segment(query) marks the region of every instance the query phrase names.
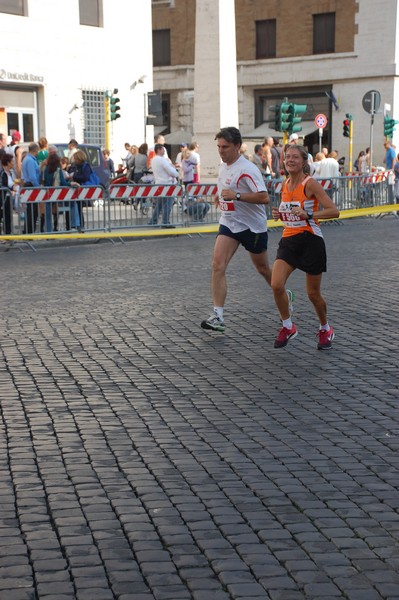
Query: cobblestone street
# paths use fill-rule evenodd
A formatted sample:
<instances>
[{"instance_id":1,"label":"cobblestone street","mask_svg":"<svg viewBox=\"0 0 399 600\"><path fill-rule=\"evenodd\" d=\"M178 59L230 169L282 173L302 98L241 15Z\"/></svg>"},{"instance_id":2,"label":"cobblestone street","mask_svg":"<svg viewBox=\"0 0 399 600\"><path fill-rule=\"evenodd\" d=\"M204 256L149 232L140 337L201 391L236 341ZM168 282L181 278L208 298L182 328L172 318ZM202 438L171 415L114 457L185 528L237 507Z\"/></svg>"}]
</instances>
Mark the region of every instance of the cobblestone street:
<instances>
[{"instance_id":1,"label":"cobblestone street","mask_svg":"<svg viewBox=\"0 0 399 600\"><path fill-rule=\"evenodd\" d=\"M209 283L214 236L192 237L185 236L117 243L75 244L1 252L2 296L0 394L0 600L399 600L399 336L398 331L399 221L390 216L323 225L329 263L323 286L336 336L332 351L316 351L317 321L306 295L304 274L294 273L289 282L296 293L294 320L300 333L285 349L275 350L272 343L280 325L270 290L256 273L244 249L239 249L229 268L225 334L204 331L198 326L211 310ZM273 261L281 230L269 232L269 257Z\"/></svg>"}]
</instances>

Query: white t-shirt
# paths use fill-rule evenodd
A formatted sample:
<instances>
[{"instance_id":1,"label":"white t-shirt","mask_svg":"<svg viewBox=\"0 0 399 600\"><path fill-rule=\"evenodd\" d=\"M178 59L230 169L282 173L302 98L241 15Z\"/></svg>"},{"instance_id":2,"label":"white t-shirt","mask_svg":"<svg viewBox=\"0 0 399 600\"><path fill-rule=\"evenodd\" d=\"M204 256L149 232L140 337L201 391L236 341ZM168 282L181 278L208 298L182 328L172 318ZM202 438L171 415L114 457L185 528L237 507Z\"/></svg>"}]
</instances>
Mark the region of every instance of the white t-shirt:
<instances>
[{"instance_id":1,"label":"white t-shirt","mask_svg":"<svg viewBox=\"0 0 399 600\"><path fill-rule=\"evenodd\" d=\"M169 160L163 156L157 155L152 158L151 166L156 184L165 184L174 183L176 178L178 178L178 173Z\"/></svg>"},{"instance_id":2,"label":"white t-shirt","mask_svg":"<svg viewBox=\"0 0 399 600\"><path fill-rule=\"evenodd\" d=\"M261 233L267 231L267 222L266 209L264 204L257 204L247 203L240 201L225 201L221 199L221 191L224 189L231 189L238 193L259 192L266 191L264 180L258 168L243 156L240 156L231 166L224 163L220 165L218 181L219 207L221 211L220 224L229 228L234 234L249 229L254 233Z\"/></svg>"}]
</instances>

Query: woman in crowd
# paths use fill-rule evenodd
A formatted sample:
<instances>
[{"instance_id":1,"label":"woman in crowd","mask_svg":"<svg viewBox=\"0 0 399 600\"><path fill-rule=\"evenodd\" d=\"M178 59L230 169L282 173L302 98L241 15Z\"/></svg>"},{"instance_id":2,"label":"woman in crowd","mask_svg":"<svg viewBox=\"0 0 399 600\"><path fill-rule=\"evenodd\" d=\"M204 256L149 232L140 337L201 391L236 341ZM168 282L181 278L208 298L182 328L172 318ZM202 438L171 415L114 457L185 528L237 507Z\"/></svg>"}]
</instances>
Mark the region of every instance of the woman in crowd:
<instances>
[{"instance_id":1,"label":"woman in crowd","mask_svg":"<svg viewBox=\"0 0 399 600\"><path fill-rule=\"evenodd\" d=\"M15 197L18 181L16 180L15 165L15 160L13 154L4 153L1 158L2 170L1 174L0 187L8 189L8 191L2 191L0 197L0 219L3 224L3 233L7 235L12 233L12 221L14 197Z\"/></svg>"},{"instance_id":2,"label":"woman in crowd","mask_svg":"<svg viewBox=\"0 0 399 600\"><path fill-rule=\"evenodd\" d=\"M309 168L307 151L303 146L291 145L286 148L285 159L285 166L288 176L283 185L281 202L278 208L272 207L272 215L275 220L282 219L284 226L283 235L278 247L276 260L273 267L271 284L275 300L282 322L282 326L275 340L274 347L279 348L286 346L289 340L297 335L297 330L291 319L288 299L285 286L290 275L296 268L306 273L306 285L308 297L314 308L320 322L317 349L331 349L334 332L327 319L327 305L320 292L322 273L326 271L327 260L324 241L318 219L337 219L340 212L320 184L309 176Z\"/></svg>"},{"instance_id":3,"label":"woman in crowd","mask_svg":"<svg viewBox=\"0 0 399 600\"><path fill-rule=\"evenodd\" d=\"M88 184L91 176L92 170L91 166L87 161L87 156L83 150L78 150L74 153L70 167L70 172L72 176L72 181L82 185ZM82 202L77 202L77 206L79 215L79 227L80 229L84 227L84 217L82 207Z\"/></svg>"},{"instance_id":4,"label":"woman in crowd","mask_svg":"<svg viewBox=\"0 0 399 600\"><path fill-rule=\"evenodd\" d=\"M59 209L63 209L65 213L65 227L68 231L72 221L72 227L76 227L79 223L78 218L78 212L76 202L52 202L40 205L41 215L40 227L41 231L51 232L53 227L54 231L58 231L58 219ZM58 154L54 153L50 153L47 159L47 163L43 171L42 184L46 187L64 187L69 186L78 187L80 184L73 182L71 183L66 180L61 165L61 160Z\"/></svg>"},{"instance_id":5,"label":"woman in crowd","mask_svg":"<svg viewBox=\"0 0 399 600\"><path fill-rule=\"evenodd\" d=\"M48 142L46 138L45 137L41 137L38 142L40 149L37 156L37 161L39 165L44 161L46 160L49 154L48 147Z\"/></svg>"}]
</instances>

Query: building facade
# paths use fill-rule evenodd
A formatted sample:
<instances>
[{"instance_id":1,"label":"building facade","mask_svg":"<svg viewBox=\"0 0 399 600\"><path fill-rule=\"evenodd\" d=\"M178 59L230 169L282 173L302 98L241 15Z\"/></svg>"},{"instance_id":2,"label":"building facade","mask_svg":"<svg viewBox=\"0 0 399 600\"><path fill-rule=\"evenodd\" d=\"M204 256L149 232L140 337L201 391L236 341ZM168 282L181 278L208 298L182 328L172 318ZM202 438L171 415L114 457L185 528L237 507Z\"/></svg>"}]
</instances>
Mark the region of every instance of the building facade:
<instances>
[{"instance_id":1,"label":"building facade","mask_svg":"<svg viewBox=\"0 0 399 600\"><path fill-rule=\"evenodd\" d=\"M24 142L34 141L44 136L52 143L68 141L72 138L104 147L108 141L117 162L124 153L124 142L139 144L147 137L152 142L154 128L145 126L146 95L152 88L151 0L69 0L65 2L50 0L0 0L0 23L2 34L0 40L0 132L9 134L18 129ZM106 96L116 90L120 108L120 118L110 121L106 111ZM132 24L136 22L139 14L140 27L134 27L134 40L132 36ZM109 135L106 141L106 128Z\"/></svg>"},{"instance_id":2,"label":"building facade","mask_svg":"<svg viewBox=\"0 0 399 600\"><path fill-rule=\"evenodd\" d=\"M359 151L373 144L373 163L381 165L384 157L384 143L383 127L384 113L399 119L397 58L398 0L383 0L378 3L370 0L299 0L294 3L289 0L235 0L237 55L237 71L240 130L249 143L255 143L267 135L282 136L270 128L271 107L287 98L290 102L308 105L302 122L304 142L314 154L321 144L335 150L349 162L349 139L343 136L343 122L348 112L353 118L353 160ZM165 110L163 131L192 130L195 32L195 0L153 0L153 19L154 88L162 92ZM364 97L370 90L377 90L381 101L373 120L363 105ZM321 138L313 119L319 114L325 114L328 122ZM392 142L397 143L395 134Z\"/></svg>"}]
</instances>

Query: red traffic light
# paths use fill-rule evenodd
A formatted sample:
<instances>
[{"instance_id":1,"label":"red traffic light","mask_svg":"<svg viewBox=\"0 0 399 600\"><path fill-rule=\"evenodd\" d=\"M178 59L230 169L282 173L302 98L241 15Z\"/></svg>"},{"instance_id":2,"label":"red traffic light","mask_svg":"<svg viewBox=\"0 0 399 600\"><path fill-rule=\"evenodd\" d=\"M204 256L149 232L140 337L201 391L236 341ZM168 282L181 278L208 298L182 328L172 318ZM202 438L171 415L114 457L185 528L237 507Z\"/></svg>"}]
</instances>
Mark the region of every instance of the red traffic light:
<instances>
[{"instance_id":1,"label":"red traffic light","mask_svg":"<svg viewBox=\"0 0 399 600\"><path fill-rule=\"evenodd\" d=\"M351 122L347 119L346 118L343 122L343 125L347 127L349 127L350 123Z\"/></svg>"}]
</instances>

